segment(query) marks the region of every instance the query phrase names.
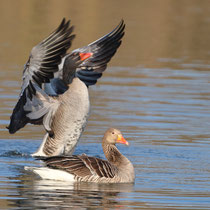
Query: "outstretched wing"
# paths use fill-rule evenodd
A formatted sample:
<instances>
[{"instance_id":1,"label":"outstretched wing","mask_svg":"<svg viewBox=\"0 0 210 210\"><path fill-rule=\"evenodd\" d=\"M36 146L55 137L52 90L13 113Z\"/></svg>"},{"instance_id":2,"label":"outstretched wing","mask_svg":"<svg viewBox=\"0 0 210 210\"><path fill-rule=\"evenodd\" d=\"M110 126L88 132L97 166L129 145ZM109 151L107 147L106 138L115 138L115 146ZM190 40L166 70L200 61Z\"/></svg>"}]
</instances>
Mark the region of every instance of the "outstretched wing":
<instances>
[{"instance_id":1,"label":"outstretched wing","mask_svg":"<svg viewBox=\"0 0 210 210\"><path fill-rule=\"evenodd\" d=\"M63 19L59 27L40 43L33 48L30 55L29 59L25 66L23 73L23 81L20 95L17 103L14 109L11 117L10 124L8 127L10 133L14 133L18 130L23 127L29 122L34 124L38 124L41 122L38 120L31 120L25 115L29 112L23 109L28 97L32 100L32 95L36 93L33 87L33 83L37 85L41 88L43 83L49 82L50 79L53 78L54 73L58 70L58 66L61 62L61 59L65 56L66 52L71 45L71 43L75 35L71 35L74 27L70 27L70 21Z\"/></svg>"},{"instance_id":2,"label":"outstretched wing","mask_svg":"<svg viewBox=\"0 0 210 210\"><path fill-rule=\"evenodd\" d=\"M101 38L91 43L87 46L74 50L72 53L76 52L87 53L92 53L92 56L84 61L77 69L76 72L76 76L80 78L87 86L92 85L94 85L97 81L102 75L102 73L106 68L108 63L114 55L121 44L121 40L124 35L124 33L125 25L123 19L116 28L111 32L107 34Z\"/></svg>"},{"instance_id":3,"label":"outstretched wing","mask_svg":"<svg viewBox=\"0 0 210 210\"><path fill-rule=\"evenodd\" d=\"M115 166L110 164L108 161L93 157L90 157L84 154L80 156L75 155L71 156L64 156L44 157L37 157L37 158L42 160L45 162L46 166L51 168L58 169L65 171L79 177L92 176L104 177L108 178L112 178L115 176L116 170L117 170Z\"/></svg>"},{"instance_id":4,"label":"outstretched wing","mask_svg":"<svg viewBox=\"0 0 210 210\"><path fill-rule=\"evenodd\" d=\"M58 71L58 66L61 62L62 57L64 56L71 45L71 43L75 35L71 35L74 27L70 27L70 21L66 22L64 18L63 20L58 28L45 39L40 43L34 47L33 47L28 61L25 66L23 74L23 78L22 93L29 85L29 94L31 94L30 90L31 90L30 82L35 83L40 87L42 83L50 82L48 81L54 77L54 73Z\"/></svg>"}]
</instances>

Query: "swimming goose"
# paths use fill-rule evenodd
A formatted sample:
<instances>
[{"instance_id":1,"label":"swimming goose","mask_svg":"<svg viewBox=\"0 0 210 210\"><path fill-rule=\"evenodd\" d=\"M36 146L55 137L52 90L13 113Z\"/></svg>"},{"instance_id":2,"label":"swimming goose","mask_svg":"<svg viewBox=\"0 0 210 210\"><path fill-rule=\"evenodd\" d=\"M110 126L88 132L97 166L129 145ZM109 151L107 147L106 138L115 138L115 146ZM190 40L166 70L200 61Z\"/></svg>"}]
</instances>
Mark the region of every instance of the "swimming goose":
<instances>
[{"instance_id":1,"label":"swimming goose","mask_svg":"<svg viewBox=\"0 0 210 210\"><path fill-rule=\"evenodd\" d=\"M48 179L68 181L83 182L109 183L133 183L135 178L134 168L132 164L125 156L120 153L115 144L120 143L127 145L129 144L124 138L119 130L111 128L106 131L102 141L103 150L107 160L100 159L95 157L90 157L85 154L80 155L66 156L45 157L41 157L37 158L44 161L45 167L27 167L24 169L32 171L37 174L43 179Z\"/></svg>"},{"instance_id":2,"label":"swimming goose","mask_svg":"<svg viewBox=\"0 0 210 210\"><path fill-rule=\"evenodd\" d=\"M39 44L32 49L29 59L24 68L23 75L23 82L19 99L13 111L8 129L10 133L14 133L28 123L35 124L43 124L46 132L41 145L37 152L32 155L39 156L71 155L85 127L89 113L89 103L88 86L94 85L101 76L103 72L106 68L107 64L115 53L120 45L124 32L125 25L123 19L120 23L113 31L108 34L84 47L74 50L69 54L65 53L71 45L71 43L75 36L72 33L74 28L70 25L70 21L63 20L58 28Z\"/></svg>"}]
</instances>

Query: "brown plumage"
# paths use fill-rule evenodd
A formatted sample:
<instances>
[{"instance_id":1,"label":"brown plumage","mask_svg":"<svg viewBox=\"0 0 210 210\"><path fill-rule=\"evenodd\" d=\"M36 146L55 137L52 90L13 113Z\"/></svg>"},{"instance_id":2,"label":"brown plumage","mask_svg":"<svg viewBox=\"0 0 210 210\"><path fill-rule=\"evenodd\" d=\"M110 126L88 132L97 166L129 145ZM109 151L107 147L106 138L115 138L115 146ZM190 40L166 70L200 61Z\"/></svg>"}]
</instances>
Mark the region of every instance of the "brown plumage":
<instances>
[{"instance_id":1,"label":"brown plumage","mask_svg":"<svg viewBox=\"0 0 210 210\"><path fill-rule=\"evenodd\" d=\"M90 157L85 154L81 155L65 156L43 157L37 158L43 160L46 166L43 170L47 168L48 169L57 169L54 171L66 171L69 175L73 175L75 181L87 182L108 183L130 183L134 182L135 174L134 169L132 164L125 156L120 153L115 144L120 143L128 145L128 143L123 137L120 131L113 128L111 128L106 131L102 141L102 145L104 153L107 159L108 160L99 159L101 158ZM46 176L42 176L42 173L39 173L40 169L33 169L33 171L38 174L43 178L48 178L46 173ZM55 176L53 179L57 179Z\"/></svg>"}]
</instances>

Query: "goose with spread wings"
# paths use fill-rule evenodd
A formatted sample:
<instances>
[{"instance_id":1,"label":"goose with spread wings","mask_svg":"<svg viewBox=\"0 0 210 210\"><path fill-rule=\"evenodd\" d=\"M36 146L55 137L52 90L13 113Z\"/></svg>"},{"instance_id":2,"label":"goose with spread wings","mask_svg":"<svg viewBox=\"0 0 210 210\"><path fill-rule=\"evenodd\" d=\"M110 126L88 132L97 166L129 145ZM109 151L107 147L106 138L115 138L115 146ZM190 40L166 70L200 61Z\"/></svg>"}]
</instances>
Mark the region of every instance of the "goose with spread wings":
<instances>
[{"instance_id":1,"label":"goose with spread wings","mask_svg":"<svg viewBox=\"0 0 210 210\"><path fill-rule=\"evenodd\" d=\"M121 44L121 40L124 35L124 31L125 25L123 19L120 23L114 30L97 40L85 46L75 50L68 54L67 51L70 47L72 42L75 37L73 33L73 26L70 25L70 21L63 19L58 28L39 44L32 48L32 50L23 72L23 82L19 99L13 111L8 128L10 133L14 133L25 126L27 123L36 124L43 124L46 132L41 145L37 152L32 155L37 156L51 156L63 154L72 154L77 143L85 127L89 113L90 106L88 88L90 85L94 85L101 76L107 65Z\"/></svg>"}]
</instances>

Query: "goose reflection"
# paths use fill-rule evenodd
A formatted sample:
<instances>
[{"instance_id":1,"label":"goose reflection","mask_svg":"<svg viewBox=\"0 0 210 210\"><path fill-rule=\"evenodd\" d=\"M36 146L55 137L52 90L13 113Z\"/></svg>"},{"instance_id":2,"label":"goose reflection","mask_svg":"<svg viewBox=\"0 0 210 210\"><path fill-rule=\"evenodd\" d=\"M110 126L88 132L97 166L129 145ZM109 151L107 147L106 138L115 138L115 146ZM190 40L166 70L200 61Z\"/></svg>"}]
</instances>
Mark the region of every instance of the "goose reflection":
<instances>
[{"instance_id":1,"label":"goose reflection","mask_svg":"<svg viewBox=\"0 0 210 210\"><path fill-rule=\"evenodd\" d=\"M22 169L22 175L16 179L20 180L20 187L16 189L18 189L19 198L20 197L25 199L14 200L14 205L23 208L23 207L44 208L64 208L68 209L72 207L77 208L90 208L96 206L100 208L115 208L119 206L126 209L127 204L124 206L120 200L125 198L129 193L133 191L133 184L109 184L87 183L72 183L63 181L49 180L42 180L37 178L39 177L30 172L27 172Z\"/></svg>"}]
</instances>

